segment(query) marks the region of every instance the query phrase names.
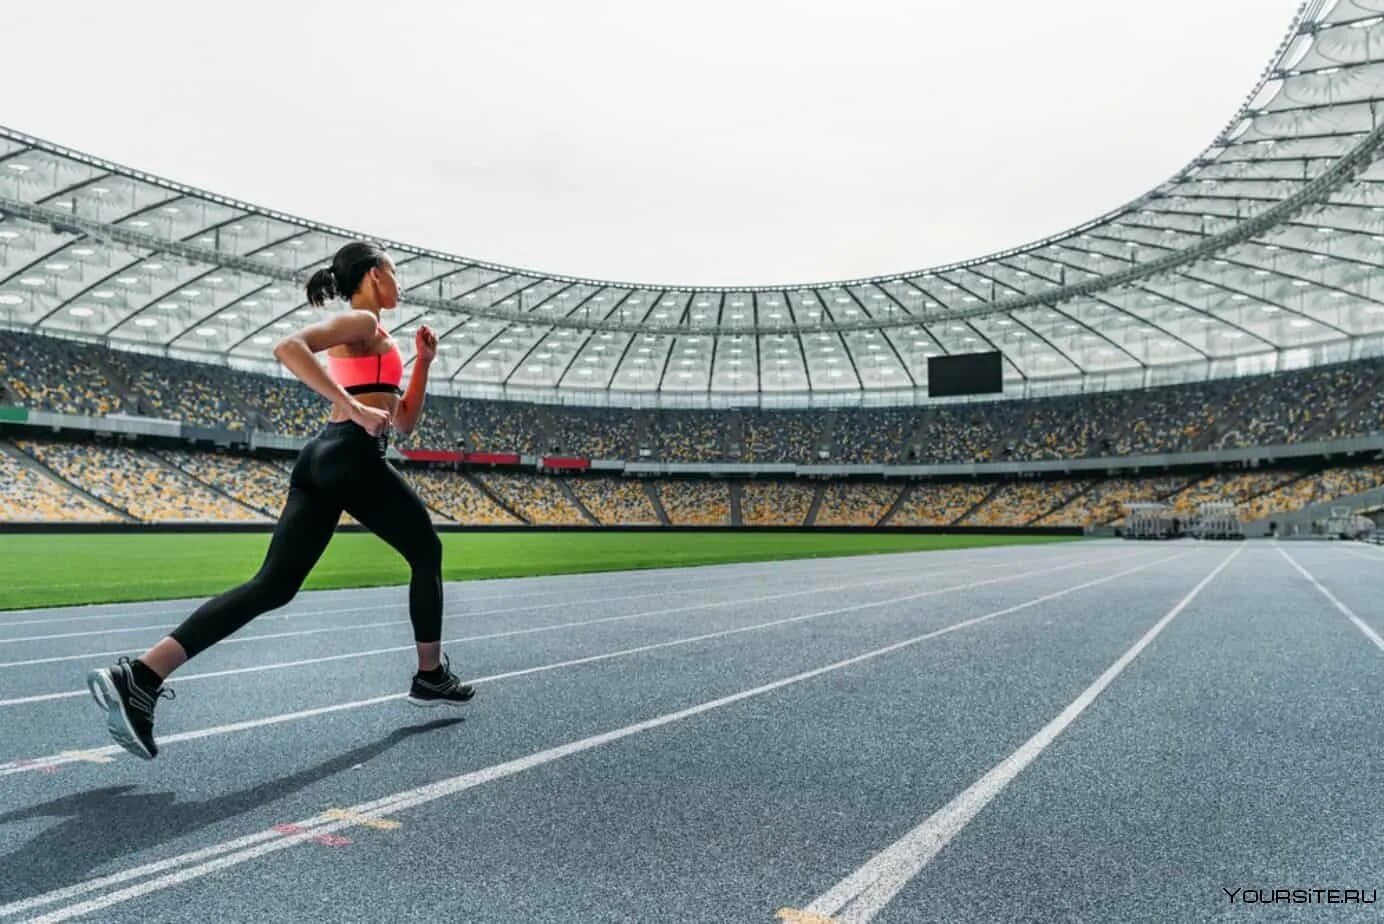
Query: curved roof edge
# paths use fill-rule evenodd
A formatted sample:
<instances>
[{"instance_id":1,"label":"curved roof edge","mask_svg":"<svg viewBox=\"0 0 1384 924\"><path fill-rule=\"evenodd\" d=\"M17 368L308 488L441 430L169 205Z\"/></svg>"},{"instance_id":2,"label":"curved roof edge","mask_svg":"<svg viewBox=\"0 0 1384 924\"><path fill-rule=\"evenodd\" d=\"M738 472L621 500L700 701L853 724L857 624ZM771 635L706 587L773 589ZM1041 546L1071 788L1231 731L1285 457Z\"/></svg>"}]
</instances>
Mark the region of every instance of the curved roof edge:
<instances>
[{"instance_id":1,"label":"curved roof edge","mask_svg":"<svg viewBox=\"0 0 1384 924\"><path fill-rule=\"evenodd\" d=\"M1223 130L1196 157L1151 190L1096 217L1043 238L977 256L930 267L855 278L773 284L737 285L685 285L663 282L631 282L559 274L476 259L461 255L391 240L308 219L225 196L82 152L0 125L0 137L176 192L188 194L300 227L357 239L372 239L390 250L468 264L478 268L557 281L616 289L662 289L681 292L766 292L872 284L952 271L1022 254L1083 233L1137 208L1156 197L1159 188L1202 162L1206 153L1223 144L1244 121L1254 101L1272 77L1295 40L1326 5L1326 0L1308 0L1301 4L1291 24L1257 82Z\"/></svg>"}]
</instances>

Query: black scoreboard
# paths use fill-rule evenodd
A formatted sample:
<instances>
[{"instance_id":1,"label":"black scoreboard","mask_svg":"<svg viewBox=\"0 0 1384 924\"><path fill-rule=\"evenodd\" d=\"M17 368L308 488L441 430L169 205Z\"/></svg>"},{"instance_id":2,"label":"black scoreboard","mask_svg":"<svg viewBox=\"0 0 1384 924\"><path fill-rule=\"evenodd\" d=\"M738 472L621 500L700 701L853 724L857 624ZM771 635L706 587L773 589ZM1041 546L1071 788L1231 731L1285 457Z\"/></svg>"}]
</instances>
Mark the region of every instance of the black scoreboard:
<instances>
[{"instance_id":1,"label":"black scoreboard","mask_svg":"<svg viewBox=\"0 0 1384 924\"><path fill-rule=\"evenodd\" d=\"M945 397L1002 393L1002 354L997 351L990 352L928 357L928 391L930 397Z\"/></svg>"}]
</instances>

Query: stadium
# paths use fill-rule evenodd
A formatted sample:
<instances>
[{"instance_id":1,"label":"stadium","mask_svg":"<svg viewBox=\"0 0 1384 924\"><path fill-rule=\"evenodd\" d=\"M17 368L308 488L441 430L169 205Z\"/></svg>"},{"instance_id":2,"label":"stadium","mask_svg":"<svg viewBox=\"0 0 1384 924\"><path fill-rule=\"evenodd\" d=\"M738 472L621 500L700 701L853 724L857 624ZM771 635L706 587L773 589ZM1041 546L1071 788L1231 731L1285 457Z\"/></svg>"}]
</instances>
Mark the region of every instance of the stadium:
<instances>
[{"instance_id":1,"label":"stadium","mask_svg":"<svg viewBox=\"0 0 1384 924\"><path fill-rule=\"evenodd\" d=\"M1384 650L1384 9L1372 0L1306 2L1221 135L1158 187L1087 222L1001 253L891 275L764 287L626 283L485 263L251 204L0 127L0 717L0 920L343 920L847 922L1272 920L1296 911L1341 921L1377 918ZM422 417L390 438L386 458L420 499L441 542L447 649L478 697L457 714L423 723L403 705L418 574L348 511L303 590L169 680L183 698L159 707L159 760L142 762L111 743L82 676L155 643L193 610L257 572L302 458L326 423L327 402L279 361L282 341L343 311L305 298L308 277L354 240L377 240L398 271L400 304L387 320L408 377L424 325L437 335Z\"/></svg>"}]
</instances>

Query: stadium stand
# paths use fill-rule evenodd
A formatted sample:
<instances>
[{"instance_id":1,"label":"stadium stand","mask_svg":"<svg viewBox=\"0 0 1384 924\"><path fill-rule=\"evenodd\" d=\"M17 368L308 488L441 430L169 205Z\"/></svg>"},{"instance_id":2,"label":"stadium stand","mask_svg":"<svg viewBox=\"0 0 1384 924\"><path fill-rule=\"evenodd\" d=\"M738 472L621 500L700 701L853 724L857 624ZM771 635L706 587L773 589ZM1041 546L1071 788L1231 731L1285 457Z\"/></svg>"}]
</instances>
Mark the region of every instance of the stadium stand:
<instances>
[{"instance_id":1,"label":"stadium stand","mask_svg":"<svg viewBox=\"0 0 1384 924\"><path fill-rule=\"evenodd\" d=\"M814 525L825 526L873 526L878 524L896 501L902 489L902 485L894 484L838 482L826 485L815 520Z\"/></svg>"},{"instance_id":2,"label":"stadium stand","mask_svg":"<svg viewBox=\"0 0 1384 924\"><path fill-rule=\"evenodd\" d=\"M989 495L994 486L988 483L971 482L953 483L929 483L919 482L911 485L908 494L887 525L898 526L946 526L954 524Z\"/></svg>"},{"instance_id":3,"label":"stadium stand","mask_svg":"<svg viewBox=\"0 0 1384 924\"><path fill-rule=\"evenodd\" d=\"M558 479L534 474L520 474L485 472L475 476L489 491L531 523L537 525L583 525L589 523L572 500L564 493Z\"/></svg>"},{"instance_id":4,"label":"stadium stand","mask_svg":"<svg viewBox=\"0 0 1384 924\"><path fill-rule=\"evenodd\" d=\"M641 432L647 432L652 427L646 411L597 408L591 409L556 407L550 411L551 424L541 450L556 455L576 456L594 459L633 459L639 457L642 446Z\"/></svg>"},{"instance_id":5,"label":"stadium stand","mask_svg":"<svg viewBox=\"0 0 1384 924\"><path fill-rule=\"evenodd\" d=\"M724 430L720 422L720 413L712 411L689 411L685 412L663 411L657 415L658 438L656 444L658 458L665 461L720 461L725 459L724 445L721 438Z\"/></svg>"},{"instance_id":6,"label":"stadium stand","mask_svg":"<svg viewBox=\"0 0 1384 924\"><path fill-rule=\"evenodd\" d=\"M182 421L206 427L219 427L233 431L246 430L253 415L244 399L260 377L236 372L224 367L191 363L124 351L109 350L105 355L109 364L135 392L140 415Z\"/></svg>"},{"instance_id":7,"label":"stadium stand","mask_svg":"<svg viewBox=\"0 0 1384 924\"><path fill-rule=\"evenodd\" d=\"M1058 481L1018 481L1002 483L980 504L959 521L957 525L968 526L1026 526L1064 505L1090 488L1093 482L1088 479L1071 479Z\"/></svg>"},{"instance_id":8,"label":"stadium stand","mask_svg":"<svg viewBox=\"0 0 1384 924\"><path fill-rule=\"evenodd\" d=\"M567 483L578 500L602 525L658 525L660 521L643 484L633 480L602 477L569 478Z\"/></svg>"},{"instance_id":9,"label":"stadium stand","mask_svg":"<svg viewBox=\"0 0 1384 924\"><path fill-rule=\"evenodd\" d=\"M460 472L435 469L408 468L404 470L405 477L429 506L454 522L467 525L502 526L522 526L522 521L501 506Z\"/></svg>"},{"instance_id":10,"label":"stadium stand","mask_svg":"<svg viewBox=\"0 0 1384 924\"><path fill-rule=\"evenodd\" d=\"M94 503L74 490L67 484L26 463L25 459L17 450L0 445L0 522L18 523L41 522L121 522L120 516Z\"/></svg>"},{"instance_id":11,"label":"stadium stand","mask_svg":"<svg viewBox=\"0 0 1384 924\"><path fill-rule=\"evenodd\" d=\"M741 510L742 526L798 526L803 525L810 510L815 491L814 486L793 482L769 481L749 481L741 484Z\"/></svg>"},{"instance_id":12,"label":"stadium stand","mask_svg":"<svg viewBox=\"0 0 1384 924\"><path fill-rule=\"evenodd\" d=\"M103 358L111 352L103 348L53 338L0 331L0 374L14 403L29 407L70 414L98 416L115 413L130 413L134 410L122 395L126 390L113 380Z\"/></svg>"},{"instance_id":13,"label":"stadium stand","mask_svg":"<svg viewBox=\"0 0 1384 924\"><path fill-rule=\"evenodd\" d=\"M918 408L842 409L816 412L743 409L719 411L654 411L515 403L430 395L417 431L397 437L399 447L552 454L612 459L653 458L669 462L743 462L875 464L944 464L1157 454L1367 436L1384 429L1384 360L1373 359L1251 378L1025 401L970 402ZM297 381L33 335L0 332L0 376L8 400L34 409L76 414L138 413L237 431L252 427L295 437L315 436L328 417L328 402Z\"/></svg>"},{"instance_id":14,"label":"stadium stand","mask_svg":"<svg viewBox=\"0 0 1384 924\"><path fill-rule=\"evenodd\" d=\"M821 414L800 411L757 412L744 412L742 452L742 462L815 462L819 458Z\"/></svg>"},{"instance_id":15,"label":"stadium stand","mask_svg":"<svg viewBox=\"0 0 1384 924\"><path fill-rule=\"evenodd\" d=\"M1159 502L1187 486L1189 478L1174 476L1146 476L1142 477L1112 477L1094 483L1089 490L1073 498L1070 502L1035 521L1034 526L1097 526L1122 524L1125 518L1128 504Z\"/></svg>"},{"instance_id":16,"label":"stadium stand","mask_svg":"<svg viewBox=\"0 0 1384 924\"><path fill-rule=\"evenodd\" d=\"M1334 500L1361 493L1384 485L1384 463L1348 467L1331 467L1282 484L1245 501L1242 513L1245 520L1263 519L1276 514L1303 508L1311 504Z\"/></svg>"},{"instance_id":17,"label":"stadium stand","mask_svg":"<svg viewBox=\"0 0 1384 924\"><path fill-rule=\"evenodd\" d=\"M657 488L661 503L672 525L730 526L730 498L728 485L721 481L699 481L675 479L657 481Z\"/></svg>"},{"instance_id":18,"label":"stadium stand","mask_svg":"<svg viewBox=\"0 0 1384 924\"><path fill-rule=\"evenodd\" d=\"M877 526L914 527L1089 527L1122 525L1130 503L1167 503L1178 517L1192 517L1204 503L1231 503L1246 523L1384 487L1384 462L1312 469L1286 468L1193 475L1171 474L1024 480L892 483L837 481L814 483L763 479L735 483L743 526L805 526L818 489L822 496L813 526ZM87 498L81 491L142 522L270 522L279 515L293 458L263 459L222 450L154 449L50 439L15 439L11 445L0 441L0 522L116 522L121 517ZM732 483L722 479L658 478L645 481L605 475L551 476L528 472L465 472L406 464L400 470L429 506L436 523L492 526L591 525L583 509L600 525L658 525L661 519L647 491L656 491L672 525L730 526ZM342 514L342 525L355 525L349 514Z\"/></svg>"},{"instance_id":19,"label":"stadium stand","mask_svg":"<svg viewBox=\"0 0 1384 924\"><path fill-rule=\"evenodd\" d=\"M1179 515L1190 516L1204 503L1228 502L1242 507L1261 495L1280 488L1300 477L1300 473L1290 470L1271 470L1265 471L1236 473L1230 472L1217 473L1194 481L1181 491L1166 499Z\"/></svg>"},{"instance_id":20,"label":"stadium stand","mask_svg":"<svg viewBox=\"0 0 1384 924\"><path fill-rule=\"evenodd\" d=\"M199 481L212 486L250 508L273 518L277 518L288 491L288 477L284 470L271 462L225 452L207 451L158 450L154 453Z\"/></svg>"},{"instance_id":21,"label":"stadium stand","mask_svg":"<svg viewBox=\"0 0 1384 924\"><path fill-rule=\"evenodd\" d=\"M215 521L243 521L266 520L264 516L210 489L139 450L92 444L23 440L16 440L15 445L61 477L101 500L144 522Z\"/></svg>"}]
</instances>

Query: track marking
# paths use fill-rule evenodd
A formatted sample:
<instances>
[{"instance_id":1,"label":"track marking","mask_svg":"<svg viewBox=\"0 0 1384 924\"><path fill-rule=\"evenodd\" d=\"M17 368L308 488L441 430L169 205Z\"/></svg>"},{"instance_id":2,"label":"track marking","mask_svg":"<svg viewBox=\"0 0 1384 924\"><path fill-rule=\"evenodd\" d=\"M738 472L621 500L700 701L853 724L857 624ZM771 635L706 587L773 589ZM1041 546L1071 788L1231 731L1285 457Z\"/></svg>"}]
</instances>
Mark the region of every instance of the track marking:
<instances>
[{"instance_id":1,"label":"track marking","mask_svg":"<svg viewBox=\"0 0 1384 924\"><path fill-rule=\"evenodd\" d=\"M763 596L684 606L503 631L445 640L443 644L456 644L542 633L688 611L754 603L818 593L825 593L900 582L909 582L950 572L937 571L886 579L872 578L868 580ZM348 659L414 650L415 643L402 645L237 668L178 675L172 682L179 683L196 680L312 665ZM0 707L20 705L87 696L89 692L84 688L73 690L0 699Z\"/></svg>"},{"instance_id":2,"label":"track marking","mask_svg":"<svg viewBox=\"0 0 1384 924\"><path fill-rule=\"evenodd\" d=\"M865 560L888 562L887 566L902 567L922 556L932 556L940 552L952 558L963 556L992 557L983 553L1020 548L1039 552L1064 547L1064 542L1038 546L995 546L945 550L917 550L834 556L811 556L769 560L671 565L659 568L564 573L443 581L446 589L460 591L467 588L492 589L492 585L510 582L541 582L564 581L595 585L592 590L605 590L612 579L629 578L659 582L659 575L693 569L710 571L720 568L733 572L729 575L705 574L696 577L711 581L733 578L771 575L782 566L803 565L829 566L837 564L848 565ZM99 607L122 608L121 612L56 618L45 622L141 616L147 617L184 615L213 597L200 596L156 601L140 600L0 609L0 626L21 624L2 618L8 616L53 613ZM470 601L565 594L586 589L580 586L550 590L528 590L494 587L498 592L484 596L467 595ZM312 595L343 594L395 593L407 587L407 583L345 588L324 588L304 592ZM184 605L178 608L135 612L130 608L174 603L181 600ZM324 611L308 610L289 614L298 615ZM63 586L80 586L79 582Z\"/></svg>"},{"instance_id":3,"label":"track marking","mask_svg":"<svg viewBox=\"0 0 1384 924\"><path fill-rule=\"evenodd\" d=\"M838 924L833 918L812 912L787 907L776 910L775 918L791 924Z\"/></svg>"},{"instance_id":4,"label":"track marking","mask_svg":"<svg viewBox=\"0 0 1384 924\"><path fill-rule=\"evenodd\" d=\"M114 758L107 754L90 750L67 750L60 753L59 757L67 758L73 761L84 761L94 763L112 763Z\"/></svg>"},{"instance_id":5,"label":"track marking","mask_svg":"<svg viewBox=\"0 0 1384 924\"><path fill-rule=\"evenodd\" d=\"M782 618L765 622L634 647L471 679L464 682L479 684L598 662L678 646L796 623L825 616L857 611L1007 581L1079 567L1086 562L942 588L934 589L879 601ZM367 707L405 698L407 693L391 693L370 698L275 715L173 734L158 739L161 746L307 719L327 714ZM1111 577L1098 579L1058 593L1058 596L1148 568L1182 556L1172 556L1145 563ZM0 776L23 772L26 768L13 761L0 764ZM118 755L125 753L117 744L93 749L91 753ZM58 755L42 759L52 765L69 762Z\"/></svg>"},{"instance_id":6,"label":"track marking","mask_svg":"<svg viewBox=\"0 0 1384 924\"><path fill-rule=\"evenodd\" d=\"M28 625L50 625L54 623L125 618L184 617L206 601L197 599L184 608L147 612L113 613L94 615L58 617L47 619L15 620L0 619L0 629ZM372 606L346 608L300 609L257 617L256 621L378 610L383 607L397 605L378 603ZM482 596L467 594L464 601L468 604L492 600L511 600L527 597L543 597L580 592L583 588L560 589L491 594ZM375 591L388 591L393 597L401 587L390 585L382 587L358 588L348 591L354 595ZM306 591L305 594L342 593L342 590ZM666 583L642 584L639 586L665 586ZM594 587L591 591L602 591L608 588ZM556 578L572 577L576 575L555 575ZM67 607L58 607L53 610L58 611ZM714 583L725 583L724 578ZM1 618L6 612L0 611Z\"/></svg>"},{"instance_id":7,"label":"track marking","mask_svg":"<svg viewBox=\"0 0 1384 924\"><path fill-rule=\"evenodd\" d=\"M466 612L466 616L484 616L569 607L582 603L599 604L652 597L703 592L709 588L697 587L651 591L579 601L569 599L547 604L517 606ZM226 639L217 644L241 643L357 630L395 627L410 624L409 619L394 619L341 626L335 625L273 633L265 633ZM14 643L33 642L154 630L162 630L165 634L173 627L165 623L161 624L0 639L0 645ZM377 612L390 609L406 610L407 602L369 606L318 610L297 614L273 614L257 617L255 622L299 616L322 616L356 612ZM22 666L66 660L76 660L94 655L78 654L4 662L0 662L0 668ZM873 575L892 573L893 569L864 572ZM95 656L127 653L127 648L115 652L100 653ZM716 588L725 586L726 581L717 583Z\"/></svg>"},{"instance_id":8,"label":"track marking","mask_svg":"<svg viewBox=\"0 0 1384 924\"><path fill-rule=\"evenodd\" d=\"M1359 559L1373 562L1377 564L1384 564L1384 556L1377 555L1370 553L1364 553L1351 548L1345 548L1340 550L1348 555Z\"/></svg>"},{"instance_id":9,"label":"track marking","mask_svg":"<svg viewBox=\"0 0 1384 924\"><path fill-rule=\"evenodd\" d=\"M333 808L326 810L322 813L324 817L336 820L348 821L375 830L395 830L403 827L400 822L393 820L377 819L354 812L348 809Z\"/></svg>"},{"instance_id":10,"label":"track marking","mask_svg":"<svg viewBox=\"0 0 1384 924\"><path fill-rule=\"evenodd\" d=\"M1284 550L1280 547L1276 550L1323 595L1332 603L1334 607L1348 618L1360 631L1382 651L1384 651L1384 639L1370 626L1361 619Z\"/></svg>"},{"instance_id":11,"label":"track marking","mask_svg":"<svg viewBox=\"0 0 1384 924\"><path fill-rule=\"evenodd\" d=\"M1019 774L1045 750L1193 600L1245 547L1240 546L1223 560L1054 719L954 799L805 907L806 911L834 918L840 924L862 924L871 920Z\"/></svg>"},{"instance_id":12,"label":"track marking","mask_svg":"<svg viewBox=\"0 0 1384 924\"><path fill-rule=\"evenodd\" d=\"M972 626L1186 556L1183 552L1081 583L813 669L606 732L562 744L521 757L349 807L353 815L377 819L426 804L567 757L863 663ZM139 879L146 880L33 918L30 924L55 924L159 891L356 825L356 821L328 818L320 814L296 823L296 832L283 834L273 828L10 903L0 907L1 918ZM899 601L883 601L828 612L854 611Z\"/></svg>"},{"instance_id":13,"label":"track marking","mask_svg":"<svg viewBox=\"0 0 1384 924\"><path fill-rule=\"evenodd\" d=\"M861 587L913 581L953 573L957 568L920 572L893 578L872 577L867 580L771 595L691 605L525 628L443 640L443 644L455 644L534 634L696 610L760 602L815 593L826 593ZM173 682L180 682L297 667L403 651L412 651L415 646L410 644L236 668L178 675ZM84 687L77 690L20 696L0 700L0 707L20 705L85 696L88 692ZM0 668L61 660L85 659L93 656L79 655L20 662L0 663ZM260 635L243 638L238 641L277 637ZM96 657L125 654L123 650L96 655Z\"/></svg>"}]
</instances>

